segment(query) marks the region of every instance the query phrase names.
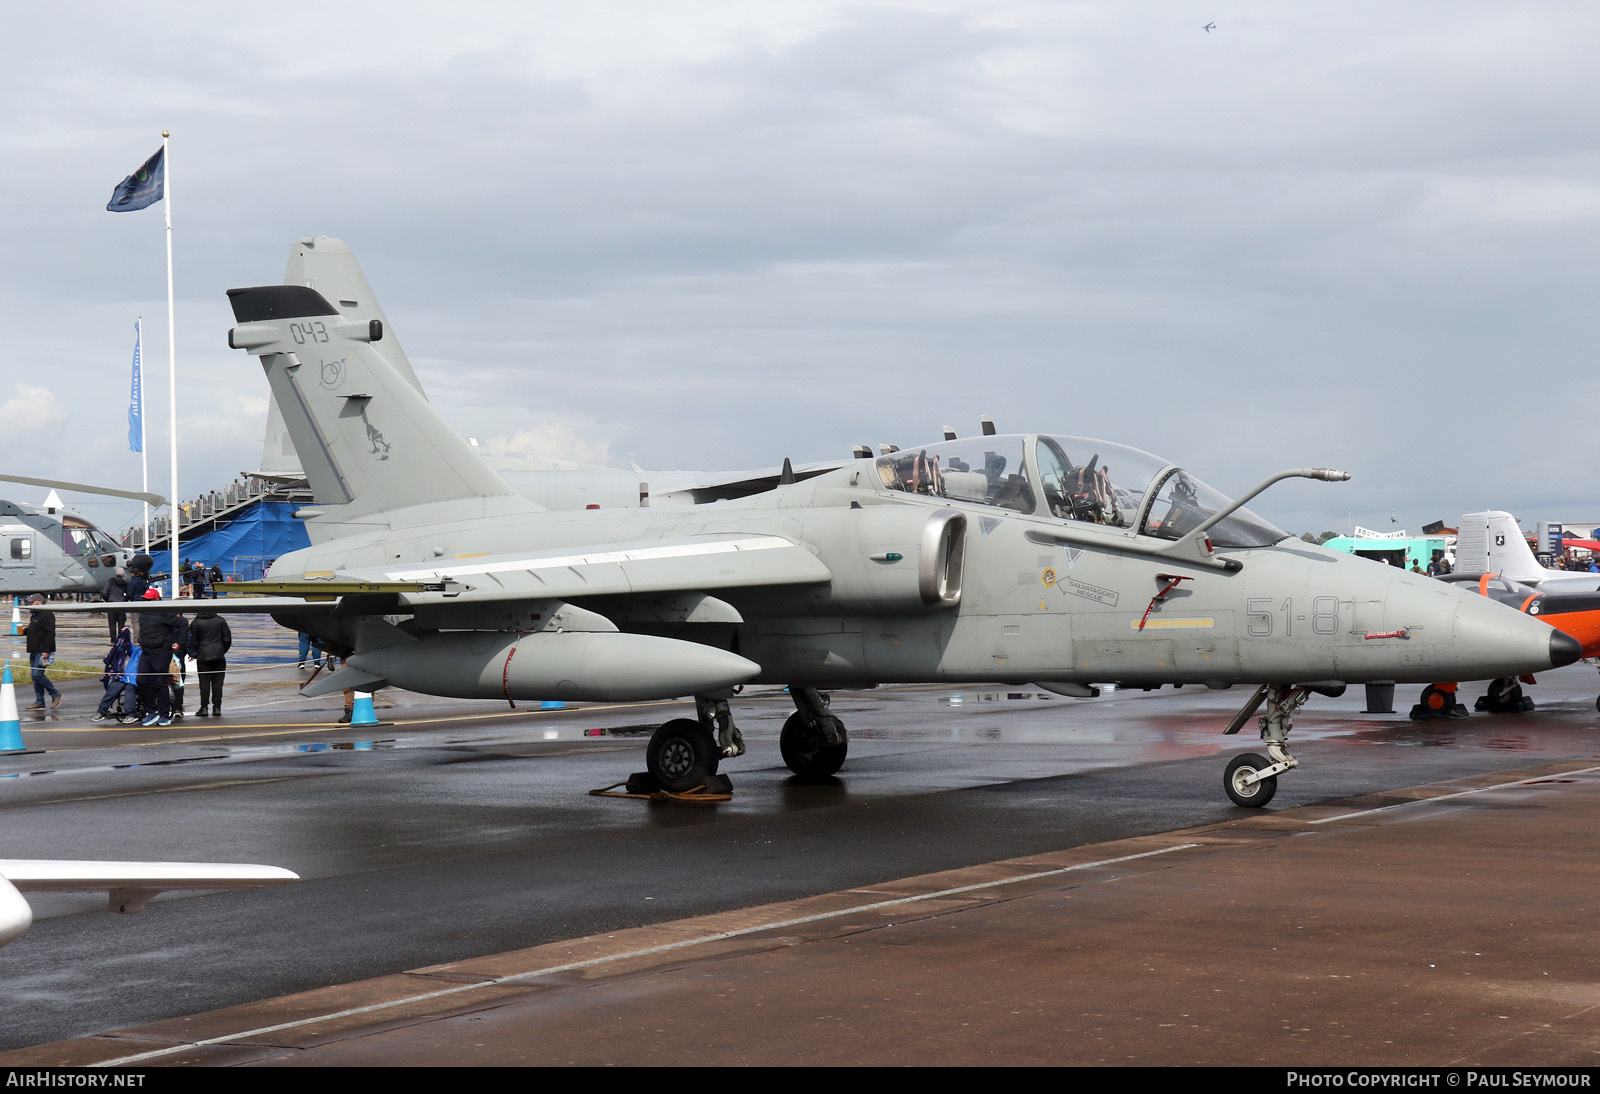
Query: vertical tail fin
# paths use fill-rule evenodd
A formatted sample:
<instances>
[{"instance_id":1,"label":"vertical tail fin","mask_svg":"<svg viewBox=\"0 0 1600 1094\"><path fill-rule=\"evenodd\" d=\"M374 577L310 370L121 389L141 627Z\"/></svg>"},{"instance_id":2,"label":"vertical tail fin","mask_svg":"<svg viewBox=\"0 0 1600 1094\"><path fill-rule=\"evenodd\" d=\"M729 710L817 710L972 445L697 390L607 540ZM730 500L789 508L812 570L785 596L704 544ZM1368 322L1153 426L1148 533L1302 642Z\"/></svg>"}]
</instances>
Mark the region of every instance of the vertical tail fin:
<instances>
[{"instance_id":1,"label":"vertical tail fin","mask_svg":"<svg viewBox=\"0 0 1600 1094\"><path fill-rule=\"evenodd\" d=\"M437 413L418 388L375 345L385 336L382 320L350 321L315 289L302 285L274 285L228 291L238 324L229 333L229 346L258 355L319 507L307 522L315 541L360 530L336 527L347 522L404 526L427 522L536 511L540 508L517 495Z\"/></svg>"},{"instance_id":2,"label":"vertical tail fin","mask_svg":"<svg viewBox=\"0 0 1600 1094\"><path fill-rule=\"evenodd\" d=\"M284 277L285 285L300 285L314 289L346 320L365 324L375 319L383 324L384 338L374 346L401 376L421 393L422 387L385 314L348 245L342 240L322 236L301 238L292 246Z\"/></svg>"},{"instance_id":3,"label":"vertical tail fin","mask_svg":"<svg viewBox=\"0 0 1600 1094\"><path fill-rule=\"evenodd\" d=\"M1458 536L1456 570L1463 573L1498 573L1513 581L1537 581L1549 576L1549 571L1540 565L1511 514L1500 511L1486 511L1462 515Z\"/></svg>"}]
</instances>

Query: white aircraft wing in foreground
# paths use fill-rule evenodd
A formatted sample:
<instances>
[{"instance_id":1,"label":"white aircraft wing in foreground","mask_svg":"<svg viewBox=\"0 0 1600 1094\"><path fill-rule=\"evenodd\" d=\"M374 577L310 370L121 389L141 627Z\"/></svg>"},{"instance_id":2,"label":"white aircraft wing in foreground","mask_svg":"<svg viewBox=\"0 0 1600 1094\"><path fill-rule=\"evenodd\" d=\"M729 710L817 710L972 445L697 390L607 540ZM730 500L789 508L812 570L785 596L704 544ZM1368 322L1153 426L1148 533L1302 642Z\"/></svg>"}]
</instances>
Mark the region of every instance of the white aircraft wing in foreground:
<instances>
[{"instance_id":1,"label":"white aircraft wing in foreground","mask_svg":"<svg viewBox=\"0 0 1600 1094\"><path fill-rule=\"evenodd\" d=\"M108 891L108 910L125 913L139 912L150 898L164 891L182 889L228 889L277 884L298 880L298 875L288 870L263 864L0 859L0 947L15 940L32 925L33 915L23 891Z\"/></svg>"}]
</instances>

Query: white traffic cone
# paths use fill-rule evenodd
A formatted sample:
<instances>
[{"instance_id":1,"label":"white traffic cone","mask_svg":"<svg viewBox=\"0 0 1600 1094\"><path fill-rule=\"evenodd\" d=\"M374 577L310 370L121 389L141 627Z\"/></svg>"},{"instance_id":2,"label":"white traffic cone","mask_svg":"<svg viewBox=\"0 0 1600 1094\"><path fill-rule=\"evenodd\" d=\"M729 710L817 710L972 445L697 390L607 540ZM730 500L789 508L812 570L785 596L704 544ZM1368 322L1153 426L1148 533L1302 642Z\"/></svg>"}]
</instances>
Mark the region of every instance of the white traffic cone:
<instances>
[{"instance_id":1,"label":"white traffic cone","mask_svg":"<svg viewBox=\"0 0 1600 1094\"><path fill-rule=\"evenodd\" d=\"M13 597L13 606L10 636L14 637L19 635L21 621L20 604L20 597Z\"/></svg>"},{"instance_id":2,"label":"white traffic cone","mask_svg":"<svg viewBox=\"0 0 1600 1094\"><path fill-rule=\"evenodd\" d=\"M28 751L24 744L20 727L20 722L10 661L6 660L0 679L0 753L15 753Z\"/></svg>"}]
</instances>

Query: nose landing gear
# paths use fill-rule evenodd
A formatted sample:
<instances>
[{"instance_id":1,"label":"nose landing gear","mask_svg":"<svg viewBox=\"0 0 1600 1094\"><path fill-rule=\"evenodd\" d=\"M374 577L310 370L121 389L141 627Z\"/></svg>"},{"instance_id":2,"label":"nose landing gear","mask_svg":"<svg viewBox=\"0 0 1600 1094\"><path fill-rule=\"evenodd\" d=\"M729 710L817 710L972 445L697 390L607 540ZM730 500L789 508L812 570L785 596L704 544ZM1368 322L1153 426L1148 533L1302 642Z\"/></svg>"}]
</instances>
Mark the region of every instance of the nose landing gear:
<instances>
[{"instance_id":1,"label":"nose landing gear","mask_svg":"<svg viewBox=\"0 0 1600 1094\"><path fill-rule=\"evenodd\" d=\"M1267 708L1258 721L1261 737L1267 748L1267 757L1250 752L1236 757L1226 767L1223 788L1236 805L1253 808L1265 806L1276 793L1277 776L1298 766L1298 760L1290 754L1287 738L1292 728L1293 713L1309 698L1312 689L1283 685L1261 685L1225 730L1225 734L1236 734L1250 717L1265 703Z\"/></svg>"},{"instance_id":2,"label":"nose landing gear","mask_svg":"<svg viewBox=\"0 0 1600 1094\"><path fill-rule=\"evenodd\" d=\"M1524 696L1520 680L1516 678L1499 678L1490 683L1488 691L1476 701L1475 708L1479 712L1500 713L1522 713L1536 709L1533 699Z\"/></svg>"}]
</instances>

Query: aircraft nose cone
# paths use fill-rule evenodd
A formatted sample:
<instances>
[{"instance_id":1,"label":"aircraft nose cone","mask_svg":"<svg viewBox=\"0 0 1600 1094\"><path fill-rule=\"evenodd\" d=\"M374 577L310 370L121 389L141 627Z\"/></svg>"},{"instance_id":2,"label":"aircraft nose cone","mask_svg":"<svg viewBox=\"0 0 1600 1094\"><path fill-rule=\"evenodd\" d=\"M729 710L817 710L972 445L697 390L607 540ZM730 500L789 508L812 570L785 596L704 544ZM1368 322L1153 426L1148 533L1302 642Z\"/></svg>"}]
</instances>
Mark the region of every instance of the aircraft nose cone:
<instances>
[{"instance_id":1,"label":"aircraft nose cone","mask_svg":"<svg viewBox=\"0 0 1600 1094\"><path fill-rule=\"evenodd\" d=\"M1550 656L1553 667L1560 667L1578 660L1582 654L1582 644L1568 633L1553 629L1550 638Z\"/></svg>"}]
</instances>

